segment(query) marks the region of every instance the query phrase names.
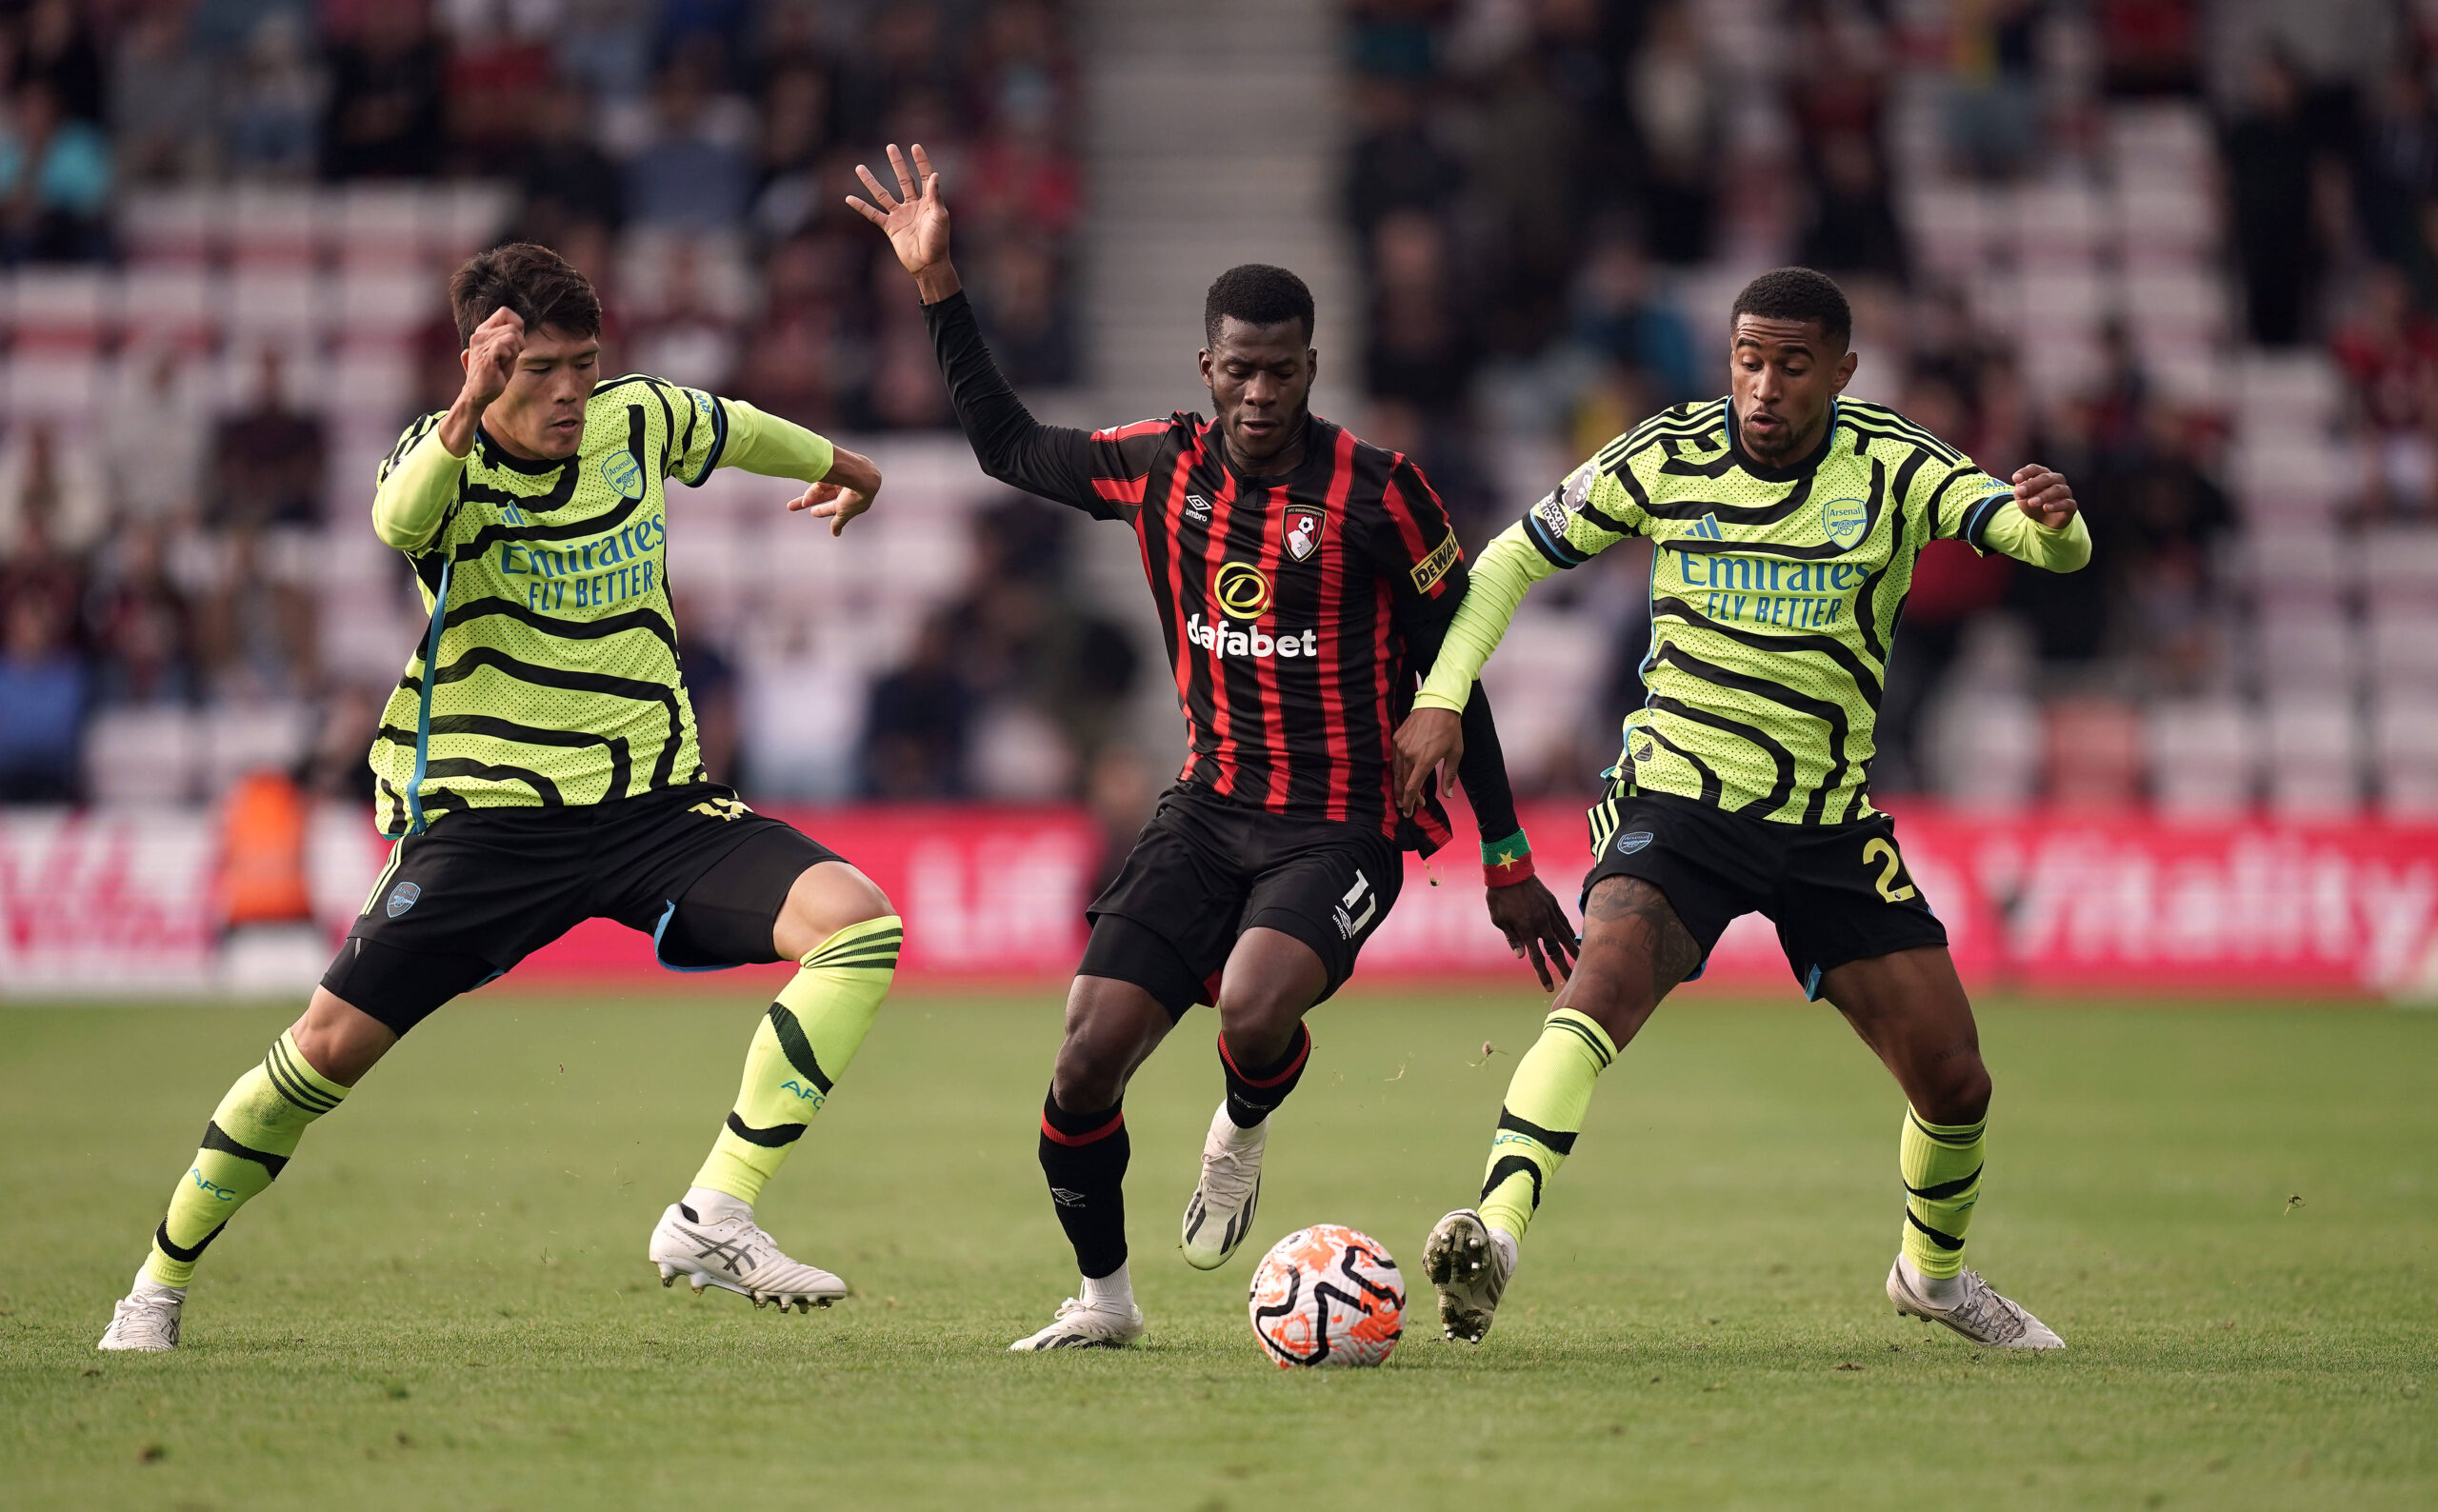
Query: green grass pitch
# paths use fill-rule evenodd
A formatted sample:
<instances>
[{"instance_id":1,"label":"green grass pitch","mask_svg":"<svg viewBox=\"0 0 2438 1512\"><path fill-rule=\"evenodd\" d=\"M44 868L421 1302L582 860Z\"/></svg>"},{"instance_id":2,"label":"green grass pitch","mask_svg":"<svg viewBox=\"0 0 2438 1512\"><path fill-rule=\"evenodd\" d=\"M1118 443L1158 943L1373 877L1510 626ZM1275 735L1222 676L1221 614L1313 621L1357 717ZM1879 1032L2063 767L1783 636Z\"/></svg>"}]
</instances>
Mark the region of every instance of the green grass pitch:
<instances>
[{"instance_id":1,"label":"green grass pitch","mask_svg":"<svg viewBox=\"0 0 2438 1512\"><path fill-rule=\"evenodd\" d=\"M1259 1249L1296 1224L1336 1220L1372 1231L1412 1268L1430 1221L1472 1192L1502 1088L1538 1017L1529 995L1355 996L1319 1011L1315 1063L1274 1134L1256 1239L1219 1274L1190 1272L1172 1249L1203 1128L1220 1092L1206 1014L1188 1022L1131 1094L1134 1270L1153 1333L1134 1353L1009 1357L1006 1343L1043 1323L1073 1280L1034 1165L1033 1124L1059 1020L1054 1000L899 999L761 1208L783 1243L847 1275L859 1294L830 1312L782 1316L656 1285L641 1249L727 1108L754 1005L744 996L600 1004L485 996L424 1026L331 1118L208 1257L172 1357L101 1357L91 1349L211 1104L290 1011L85 1007L0 1011L0 1127L8 1243L0 1251L0 1504L143 1509L940 1506L1248 1509L1280 1506L1776 1507L2431 1507L2438 1494L2438 1016L2376 1009L1991 1005L1983 1026L1999 1090L1974 1261L2068 1338L2062 1356L1994 1356L1893 1317L1879 1289L1896 1238L1897 1094L1831 1011L1693 1002L1669 1007L1604 1080L1580 1147L1551 1189L1495 1332L1478 1350L1438 1341L1427 1284L1415 1286L1406 1342L1379 1372L1278 1372L1255 1353L1243 1298Z\"/></svg>"}]
</instances>

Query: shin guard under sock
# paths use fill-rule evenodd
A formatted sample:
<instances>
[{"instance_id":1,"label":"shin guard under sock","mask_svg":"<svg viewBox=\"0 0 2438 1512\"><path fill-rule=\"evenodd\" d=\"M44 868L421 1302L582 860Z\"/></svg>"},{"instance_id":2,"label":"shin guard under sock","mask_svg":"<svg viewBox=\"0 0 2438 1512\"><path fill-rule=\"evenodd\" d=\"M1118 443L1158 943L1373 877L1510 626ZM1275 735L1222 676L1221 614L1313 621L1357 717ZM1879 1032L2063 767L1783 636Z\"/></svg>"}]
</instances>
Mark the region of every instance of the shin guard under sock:
<instances>
[{"instance_id":1,"label":"shin guard under sock","mask_svg":"<svg viewBox=\"0 0 2438 1512\"><path fill-rule=\"evenodd\" d=\"M770 1005L750 1042L736 1104L692 1185L728 1193L749 1205L821 1108L865 1038L892 983L903 937L902 921L892 914L847 926L802 958L799 970Z\"/></svg>"},{"instance_id":2,"label":"shin guard under sock","mask_svg":"<svg viewBox=\"0 0 2438 1512\"><path fill-rule=\"evenodd\" d=\"M1262 1123L1293 1091L1308 1063L1312 1042L1307 1027L1299 1023L1287 1051L1269 1064L1241 1069L1229 1051L1224 1032L1218 1039L1218 1051L1225 1076L1227 1111L1230 1120L1238 1128L1250 1128Z\"/></svg>"},{"instance_id":3,"label":"shin guard under sock","mask_svg":"<svg viewBox=\"0 0 2438 1512\"><path fill-rule=\"evenodd\" d=\"M308 1124L338 1106L350 1090L313 1071L297 1047L291 1032L284 1032L261 1064L239 1078L215 1108L189 1172L179 1184L154 1238L144 1270L156 1283L175 1287L188 1286L199 1257L240 1206L268 1187L290 1161Z\"/></svg>"},{"instance_id":4,"label":"shin guard under sock","mask_svg":"<svg viewBox=\"0 0 2438 1512\"><path fill-rule=\"evenodd\" d=\"M1928 1124L1908 1107L1900 1136L1900 1172L1907 1192L1906 1222L1901 1234L1901 1252L1922 1275L1934 1279L1953 1278L1963 1270L1966 1233L1979 1194L1984 1159L1986 1120L1960 1125Z\"/></svg>"},{"instance_id":5,"label":"shin guard under sock","mask_svg":"<svg viewBox=\"0 0 2438 1512\"><path fill-rule=\"evenodd\" d=\"M1131 1152L1121 1105L1087 1113L1070 1113L1060 1108L1053 1094L1045 1100L1039 1144L1039 1158L1060 1223L1074 1250L1080 1274L1089 1279L1107 1278L1124 1264L1128 1258L1122 1184Z\"/></svg>"},{"instance_id":6,"label":"shin guard under sock","mask_svg":"<svg viewBox=\"0 0 2438 1512\"><path fill-rule=\"evenodd\" d=\"M1480 1204L1484 1223L1520 1240L1542 1199L1544 1184L1573 1149L1597 1076L1613 1061L1617 1049L1606 1031L1588 1016L1568 1008L1550 1013L1541 1035L1522 1059L1510 1082L1493 1142Z\"/></svg>"}]
</instances>

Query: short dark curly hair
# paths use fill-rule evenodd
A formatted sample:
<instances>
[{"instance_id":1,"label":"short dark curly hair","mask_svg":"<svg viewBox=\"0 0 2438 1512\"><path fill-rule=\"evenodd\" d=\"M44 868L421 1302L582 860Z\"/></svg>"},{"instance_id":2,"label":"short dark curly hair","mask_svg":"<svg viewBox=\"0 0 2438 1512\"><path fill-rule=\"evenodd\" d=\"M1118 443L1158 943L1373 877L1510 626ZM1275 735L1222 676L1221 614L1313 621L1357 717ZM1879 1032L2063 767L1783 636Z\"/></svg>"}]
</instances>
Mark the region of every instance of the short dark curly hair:
<instances>
[{"instance_id":1,"label":"short dark curly hair","mask_svg":"<svg viewBox=\"0 0 2438 1512\"><path fill-rule=\"evenodd\" d=\"M599 336L602 326L602 307L595 289L586 276L552 249L530 243L510 243L478 254L459 268L450 280L450 297L462 348L470 344L473 331L502 307L514 310L534 335L547 326L575 336Z\"/></svg>"},{"instance_id":2,"label":"short dark curly hair","mask_svg":"<svg viewBox=\"0 0 2438 1512\"><path fill-rule=\"evenodd\" d=\"M1309 288L1297 274L1273 265L1243 264L1226 270L1210 285L1206 301L1206 344L1216 347L1222 320L1229 316L1258 327L1292 320L1300 320L1308 345L1315 328L1315 307Z\"/></svg>"},{"instance_id":3,"label":"short dark curly hair","mask_svg":"<svg viewBox=\"0 0 2438 1512\"><path fill-rule=\"evenodd\" d=\"M1809 268L1787 267L1763 273L1747 285L1735 299L1730 313L1730 325L1747 314L1768 319L1819 322L1824 339L1835 352L1843 352L1851 339L1852 320L1849 304L1839 286L1828 276Z\"/></svg>"}]
</instances>

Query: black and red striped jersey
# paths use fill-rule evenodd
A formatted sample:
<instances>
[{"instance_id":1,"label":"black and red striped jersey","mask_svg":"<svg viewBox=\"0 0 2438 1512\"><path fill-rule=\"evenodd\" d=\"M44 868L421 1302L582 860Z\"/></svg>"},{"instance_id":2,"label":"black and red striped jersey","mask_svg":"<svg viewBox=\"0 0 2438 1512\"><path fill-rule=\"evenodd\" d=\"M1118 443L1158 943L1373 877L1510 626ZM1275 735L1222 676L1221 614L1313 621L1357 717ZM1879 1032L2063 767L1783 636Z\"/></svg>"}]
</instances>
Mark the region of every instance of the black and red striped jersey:
<instances>
[{"instance_id":1,"label":"black and red striped jersey","mask_svg":"<svg viewBox=\"0 0 2438 1512\"><path fill-rule=\"evenodd\" d=\"M1133 528L1188 726L1189 749L1179 780L1218 796L1291 817L1359 824L1428 853L1449 838L1447 816L1434 796L1410 819L1399 814L1392 790L1392 738L1467 587L1466 563L1442 503L1409 458L1363 443L1343 428L1312 416L1301 463L1282 475L1248 475L1233 461L1213 423L1186 411L1096 432L1041 425L1023 408L991 360L965 295L924 307L958 416L985 471L1000 481ZM1505 838L1518 827L1488 703L1477 687L1467 709L1461 776L1486 838Z\"/></svg>"},{"instance_id":2,"label":"black and red striped jersey","mask_svg":"<svg viewBox=\"0 0 2438 1512\"><path fill-rule=\"evenodd\" d=\"M1466 587L1463 558L1442 503L1409 458L1363 443L1342 427L1312 417L1301 466L1280 477L1245 476L1233 467L1203 416L1182 412L1090 434L1091 498L1072 501L1133 527L1188 725L1189 750L1180 780L1286 815L1357 823L1401 832L1389 789L1392 733L1411 706L1418 640L1432 647ZM1447 821L1435 806L1416 816L1429 848L1448 839Z\"/></svg>"}]
</instances>

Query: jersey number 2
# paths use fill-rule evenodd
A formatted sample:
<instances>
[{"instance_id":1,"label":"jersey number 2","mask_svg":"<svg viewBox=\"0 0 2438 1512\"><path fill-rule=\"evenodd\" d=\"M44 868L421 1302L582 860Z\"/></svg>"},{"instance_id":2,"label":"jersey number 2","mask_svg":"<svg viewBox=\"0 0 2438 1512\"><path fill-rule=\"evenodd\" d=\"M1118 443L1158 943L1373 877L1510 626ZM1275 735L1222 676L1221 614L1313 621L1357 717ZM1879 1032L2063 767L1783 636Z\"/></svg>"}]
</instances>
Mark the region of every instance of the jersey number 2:
<instances>
[{"instance_id":1,"label":"jersey number 2","mask_svg":"<svg viewBox=\"0 0 2438 1512\"><path fill-rule=\"evenodd\" d=\"M1902 864L1895 847L1888 839L1876 837L1867 842L1861 854L1867 866L1877 861L1885 864L1876 883L1877 891L1884 900L1892 904L1908 901L1916 897L1916 889L1909 885L1896 885Z\"/></svg>"}]
</instances>

